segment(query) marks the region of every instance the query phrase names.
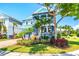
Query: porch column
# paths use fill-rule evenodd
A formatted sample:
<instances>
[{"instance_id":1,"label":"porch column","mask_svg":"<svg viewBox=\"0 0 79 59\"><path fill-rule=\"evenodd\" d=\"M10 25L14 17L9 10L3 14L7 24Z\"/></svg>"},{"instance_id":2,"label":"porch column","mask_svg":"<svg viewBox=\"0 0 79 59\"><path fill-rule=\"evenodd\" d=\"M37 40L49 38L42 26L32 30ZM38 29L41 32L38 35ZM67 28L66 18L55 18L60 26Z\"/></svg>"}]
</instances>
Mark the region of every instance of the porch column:
<instances>
[{"instance_id":1,"label":"porch column","mask_svg":"<svg viewBox=\"0 0 79 59\"><path fill-rule=\"evenodd\" d=\"M48 34L48 26L46 26L46 31Z\"/></svg>"}]
</instances>

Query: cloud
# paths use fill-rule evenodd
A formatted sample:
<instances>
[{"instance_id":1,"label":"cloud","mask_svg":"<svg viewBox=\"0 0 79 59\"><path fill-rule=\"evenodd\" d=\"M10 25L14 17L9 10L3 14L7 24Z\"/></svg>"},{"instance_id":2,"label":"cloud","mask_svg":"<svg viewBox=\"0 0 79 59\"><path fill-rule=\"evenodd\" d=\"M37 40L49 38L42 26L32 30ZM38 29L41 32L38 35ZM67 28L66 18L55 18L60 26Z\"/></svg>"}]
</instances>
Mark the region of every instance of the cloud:
<instances>
[{"instance_id":1,"label":"cloud","mask_svg":"<svg viewBox=\"0 0 79 59\"><path fill-rule=\"evenodd\" d=\"M73 30L79 29L79 24L73 27L75 29Z\"/></svg>"}]
</instances>

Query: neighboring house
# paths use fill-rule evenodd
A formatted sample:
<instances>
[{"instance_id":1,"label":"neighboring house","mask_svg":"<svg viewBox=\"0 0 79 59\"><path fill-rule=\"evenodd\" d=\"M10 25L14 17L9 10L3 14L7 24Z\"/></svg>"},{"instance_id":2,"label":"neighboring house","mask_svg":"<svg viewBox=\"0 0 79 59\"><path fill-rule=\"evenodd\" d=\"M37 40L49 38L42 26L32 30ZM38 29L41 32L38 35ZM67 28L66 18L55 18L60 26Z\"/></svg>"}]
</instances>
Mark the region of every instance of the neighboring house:
<instances>
[{"instance_id":1,"label":"neighboring house","mask_svg":"<svg viewBox=\"0 0 79 59\"><path fill-rule=\"evenodd\" d=\"M22 29L28 28L32 27L35 23L35 22L32 17L31 15L30 17L29 17L24 20L23 19L22 25Z\"/></svg>"},{"instance_id":2,"label":"neighboring house","mask_svg":"<svg viewBox=\"0 0 79 59\"><path fill-rule=\"evenodd\" d=\"M13 23L16 22L17 24L17 26L14 26L14 30L15 34L19 33L22 29L21 28L22 23L19 21L9 16L4 14L0 14L0 20L4 20L4 22L1 22L6 26L7 30L7 37L10 38L13 36Z\"/></svg>"},{"instance_id":3,"label":"neighboring house","mask_svg":"<svg viewBox=\"0 0 79 59\"><path fill-rule=\"evenodd\" d=\"M21 22L12 17L9 16L4 14L0 14L0 20L4 20L3 24L7 27L7 36L9 39L12 35L13 37L13 23L16 22L17 24L18 25L14 27L14 31L16 35L17 34L27 28L29 28L33 26L34 26L34 25L36 21L35 17L41 18L39 19L42 20L42 17L45 17L47 21L49 17L50 17L52 21L51 20L50 26L49 28L49 24L44 25L40 28L44 29L42 31L42 35L52 36L50 35L53 34L54 33L54 29L53 18L52 16L48 15L47 9L43 7L41 8L40 8L33 13L32 15ZM40 35L41 31L40 33L37 28L35 28L33 34L35 34ZM52 10L51 9L51 11L52 11ZM51 31L51 34L50 33Z\"/></svg>"},{"instance_id":4,"label":"neighboring house","mask_svg":"<svg viewBox=\"0 0 79 59\"><path fill-rule=\"evenodd\" d=\"M28 17L27 19L23 20L22 25L22 30L23 30L33 27L35 23L35 21L34 21L32 16ZM30 33L24 35L25 40L26 39L28 39L30 37L29 34Z\"/></svg>"}]
</instances>

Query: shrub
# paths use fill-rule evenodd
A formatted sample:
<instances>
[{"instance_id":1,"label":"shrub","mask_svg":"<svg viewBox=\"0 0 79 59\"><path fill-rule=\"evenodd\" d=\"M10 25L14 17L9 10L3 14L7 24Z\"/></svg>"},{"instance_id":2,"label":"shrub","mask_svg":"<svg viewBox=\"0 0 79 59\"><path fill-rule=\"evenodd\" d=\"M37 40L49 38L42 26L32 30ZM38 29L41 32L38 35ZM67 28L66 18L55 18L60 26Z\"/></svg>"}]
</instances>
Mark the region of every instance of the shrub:
<instances>
[{"instance_id":1,"label":"shrub","mask_svg":"<svg viewBox=\"0 0 79 59\"><path fill-rule=\"evenodd\" d=\"M31 40L37 40L39 38L37 37L39 36L33 35L31 36Z\"/></svg>"},{"instance_id":2,"label":"shrub","mask_svg":"<svg viewBox=\"0 0 79 59\"><path fill-rule=\"evenodd\" d=\"M20 36L19 35L15 35L15 38L20 38Z\"/></svg>"},{"instance_id":3,"label":"shrub","mask_svg":"<svg viewBox=\"0 0 79 59\"><path fill-rule=\"evenodd\" d=\"M57 38L61 38L61 34L58 33L57 36Z\"/></svg>"},{"instance_id":4,"label":"shrub","mask_svg":"<svg viewBox=\"0 0 79 59\"><path fill-rule=\"evenodd\" d=\"M47 40L40 40L39 43L44 44L48 42Z\"/></svg>"},{"instance_id":5,"label":"shrub","mask_svg":"<svg viewBox=\"0 0 79 59\"><path fill-rule=\"evenodd\" d=\"M7 35L5 33L3 36L3 39L7 39Z\"/></svg>"},{"instance_id":6,"label":"shrub","mask_svg":"<svg viewBox=\"0 0 79 59\"><path fill-rule=\"evenodd\" d=\"M24 34L25 33L21 32L17 34L16 33L15 38L22 38Z\"/></svg>"},{"instance_id":7,"label":"shrub","mask_svg":"<svg viewBox=\"0 0 79 59\"><path fill-rule=\"evenodd\" d=\"M47 40L19 40L18 39L17 44L26 46L30 46L36 44L44 44L48 42Z\"/></svg>"},{"instance_id":8,"label":"shrub","mask_svg":"<svg viewBox=\"0 0 79 59\"><path fill-rule=\"evenodd\" d=\"M0 34L0 39L7 39L7 35L5 34L1 35L3 34Z\"/></svg>"},{"instance_id":9,"label":"shrub","mask_svg":"<svg viewBox=\"0 0 79 59\"><path fill-rule=\"evenodd\" d=\"M79 33L77 33L77 37L79 37Z\"/></svg>"},{"instance_id":10,"label":"shrub","mask_svg":"<svg viewBox=\"0 0 79 59\"><path fill-rule=\"evenodd\" d=\"M47 36L41 36L42 39L48 40L50 38Z\"/></svg>"},{"instance_id":11,"label":"shrub","mask_svg":"<svg viewBox=\"0 0 79 59\"><path fill-rule=\"evenodd\" d=\"M19 40L18 39L17 44L22 45L29 46L34 42L31 40Z\"/></svg>"},{"instance_id":12,"label":"shrub","mask_svg":"<svg viewBox=\"0 0 79 59\"><path fill-rule=\"evenodd\" d=\"M57 38L59 39L52 39L51 38L50 43L58 47L63 48L68 47L68 41L66 39L62 38Z\"/></svg>"},{"instance_id":13,"label":"shrub","mask_svg":"<svg viewBox=\"0 0 79 59\"><path fill-rule=\"evenodd\" d=\"M0 50L5 51L8 49L6 48L1 48Z\"/></svg>"},{"instance_id":14,"label":"shrub","mask_svg":"<svg viewBox=\"0 0 79 59\"><path fill-rule=\"evenodd\" d=\"M62 36L67 36L67 34L68 33L64 32L63 31Z\"/></svg>"}]
</instances>

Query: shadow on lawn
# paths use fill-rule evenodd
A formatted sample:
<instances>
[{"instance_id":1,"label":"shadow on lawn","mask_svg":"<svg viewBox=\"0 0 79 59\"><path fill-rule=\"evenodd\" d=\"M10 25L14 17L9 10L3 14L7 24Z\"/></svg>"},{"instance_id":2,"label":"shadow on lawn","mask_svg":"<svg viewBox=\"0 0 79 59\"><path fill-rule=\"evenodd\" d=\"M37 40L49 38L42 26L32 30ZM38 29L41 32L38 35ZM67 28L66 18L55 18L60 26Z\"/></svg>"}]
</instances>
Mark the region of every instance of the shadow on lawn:
<instances>
[{"instance_id":1,"label":"shadow on lawn","mask_svg":"<svg viewBox=\"0 0 79 59\"><path fill-rule=\"evenodd\" d=\"M14 51L15 50L21 48L19 47L17 48L15 48L9 51L7 51L7 48L1 48L0 51L0 56L3 56L9 53Z\"/></svg>"},{"instance_id":2,"label":"shadow on lawn","mask_svg":"<svg viewBox=\"0 0 79 59\"><path fill-rule=\"evenodd\" d=\"M44 52L45 51L47 51L47 46L43 44L38 44L36 45L35 45L31 48L29 53L32 54L34 54L40 52L40 54Z\"/></svg>"},{"instance_id":3,"label":"shadow on lawn","mask_svg":"<svg viewBox=\"0 0 79 59\"><path fill-rule=\"evenodd\" d=\"M71 41L69 41L70 44L74 44L79 45L79 42Z\"/></svg>"}]
</instances>

